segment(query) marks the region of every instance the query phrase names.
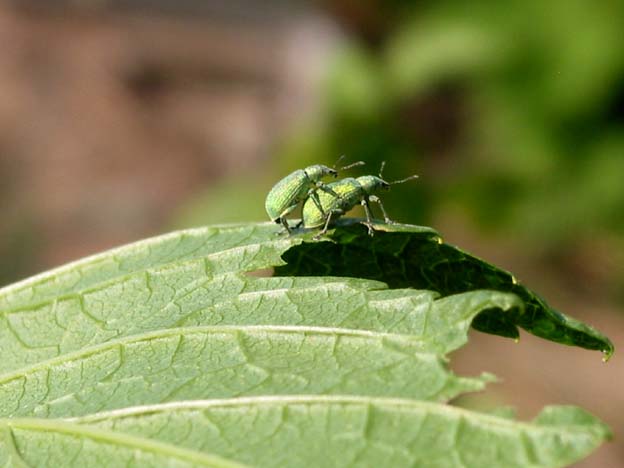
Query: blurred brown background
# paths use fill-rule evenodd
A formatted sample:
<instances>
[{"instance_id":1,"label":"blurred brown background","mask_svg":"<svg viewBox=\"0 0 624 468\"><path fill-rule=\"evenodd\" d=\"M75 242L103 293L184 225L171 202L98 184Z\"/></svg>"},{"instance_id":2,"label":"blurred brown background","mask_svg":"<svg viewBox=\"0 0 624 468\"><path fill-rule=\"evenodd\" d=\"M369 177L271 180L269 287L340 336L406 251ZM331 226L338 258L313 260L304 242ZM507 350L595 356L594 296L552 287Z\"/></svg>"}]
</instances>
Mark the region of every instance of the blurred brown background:
<instances>
[{"instance_id":1,"label":"blurred brown background","mask_svg":"<svg viewBox=\"0 0 624 468\"><path fill-rule=\"evenodd\" d=\"M446 240L510 270L559 309L598 327L620 346L624 335L624 60L620 38L624 25L624 1L605 1L600 9L579 0L484 2L466 7L451 1L328 0L314 3L279 0L179 1L150 0L34 1L0 3L0 286L97 251L176 228L212 223L265 220L263 197L275 181L292 170L316 162L332 163L342 154L367 161L366 172L375 173L384 159L388 179L419 173L419 181L395 187L383 200L392 218L437 227ZM463 398L460 404L488 408L501 404L516 405L521 418L530 418L545 404L579 404L609 423L617 436L578 467L624 467L624 395L620 388L624 375L618 354L605 366L598 354L557 345L523 334L520 344L473 332L470 344L453 356L453 367L462 372L492 371L504 380L482 395Z\"/></svg>"}]
</instances>

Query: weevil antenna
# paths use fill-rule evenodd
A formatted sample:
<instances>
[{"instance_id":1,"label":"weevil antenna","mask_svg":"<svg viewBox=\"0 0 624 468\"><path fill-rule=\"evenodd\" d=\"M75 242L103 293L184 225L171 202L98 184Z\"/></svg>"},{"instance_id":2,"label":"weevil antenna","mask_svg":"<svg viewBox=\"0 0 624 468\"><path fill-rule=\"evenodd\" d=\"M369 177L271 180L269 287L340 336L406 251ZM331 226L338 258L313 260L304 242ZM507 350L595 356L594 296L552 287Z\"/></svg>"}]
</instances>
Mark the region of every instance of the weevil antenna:
<instances>
[{"instance_id":1,"label":"weevil antenna","mask_svg":"<svg viewBox=\"0 0 624 468\"><path fill-rule=\"evenodd\" d=\"M382 174L386 163L386 161L382 161L379 172L379 178L382 179L384 179L383 178Z\"/></svg>"},{"instance_id":2,"label":"weevil antenna","mask_svg":"<svg viewBox=\"0 0 624 468\"><path fill-rule=\"evenodd\" d=\"M336 169L337 165L344 159L346 155L343 154L338 158L332 167L334 169Z\"/></svg>"},{"instance_id":3,"label":"weevil antenna","mask_svg":"<svg viewBox=\"0 0 624 468\"><path fill-rule=\"evenodd\" d=\"M391 185L403 183L410 180L415 179L419 177L418 175L413 175L406 178L390 182L387 182Z\"/></svg>"},{"instance_id":4,"label":"weevil antenna","mask_svg":"<svg viewBox=\"0 0 624 468\"><path fill-rule=\"evenodd\" d=\"M339 171L345 171L343 170L349 169L353 167L365 165L365 162L363 161L358 161L343 167L339 169L341 170Z\"/></svg>"}]
</instances>

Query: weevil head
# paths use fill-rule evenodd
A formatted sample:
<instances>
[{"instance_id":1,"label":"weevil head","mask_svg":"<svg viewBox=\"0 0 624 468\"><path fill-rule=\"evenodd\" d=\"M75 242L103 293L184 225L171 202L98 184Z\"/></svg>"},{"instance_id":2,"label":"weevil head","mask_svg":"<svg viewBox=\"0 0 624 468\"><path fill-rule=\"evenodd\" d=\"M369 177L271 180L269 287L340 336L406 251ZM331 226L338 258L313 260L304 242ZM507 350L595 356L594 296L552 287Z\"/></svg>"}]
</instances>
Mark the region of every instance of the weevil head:
<instances>
[{"instance_id":1,"label":"weevil head","mask_svg":"<svg viewBox=\"0 0 624 468\"><path fill-rule=\"evenodd\" d=\"M390 184L384 180L377 176L368 175L356 178L358 182L366 193L370 195L381 190L385 191L390 189Z\"/></svg>"},{"instance_id":2,"label":"weevil head","mask_svg":"<svg viewBox=\"0 0 624 468\"><path fill-rule=\"evenodd\" d=\"M315 181L320 181L323 177L328 176L332 176L335 178L338 174L336 170L324 165L318 164L316 165L308 166L305 170L310 180Z\"/></svg>"}]
</instances>

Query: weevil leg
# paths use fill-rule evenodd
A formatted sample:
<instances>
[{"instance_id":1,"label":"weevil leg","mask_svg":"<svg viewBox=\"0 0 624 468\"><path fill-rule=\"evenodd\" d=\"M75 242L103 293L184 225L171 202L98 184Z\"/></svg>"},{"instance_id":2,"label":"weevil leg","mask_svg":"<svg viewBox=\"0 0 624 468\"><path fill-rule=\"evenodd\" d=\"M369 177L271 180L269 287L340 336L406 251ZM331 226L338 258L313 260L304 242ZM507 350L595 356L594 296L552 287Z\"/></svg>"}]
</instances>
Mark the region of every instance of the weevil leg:
<instances>
[{"instance_id":1,"label":"weevil leg","mask_svg":"<svg viewBox=\"0 0 624 468\"><path fill-rule=\"evenodd\" d=\"M395 224L395 221L394 221L389 218L381 201L377 196L373 195L372 194L369 198L370 201L378 204L381 210L384 217L384 221L388 224Z\"/></svg>"},{"instance_id":2,"label":"weevil leg","mask_svg":"<svg viewBox=\"0 0 624 468\"><path fill-rule=\"evenodd\" d=\"M331 219L334 214L339 215L343 213L342 210L331 210L327 215L325 223L323 228L318 234L314 236L314 239L317 240L323 235L327 232Z\"/></svg>"},{"instance_id":3,"label":"weevil leg","mask_svg":"<svg viewBox=\"0 0 624 468\"><path fill-rule=\"evenodd\" d=\"M318 195L315 190L311 189L308 193L308 195L313 201L317 208L320 212L322 216L325 216L325 211L324 211L319 199Z\"/></svg>"},{"instance_id":4,"label":"weevil leg","mask_svg":"<svg viewBox=\"0 0 624 468\"><path fill-rule=\"evenodd\" d=\"M363 223L367 226L368 230L368 234L373 237L374 233L371 212L369 204L369 199L367 198L363 198L365 199L362 199L361 203L364 208L366 215L367 219L366 223Z\"/></svg>"},{"instance_id":5,"label":"weevil leg","mask_svg":"<svg viewBox=\"0 0 624 468\"><path fill-rule=\"evenodd\" d=\"M275 219L275 222L282 225L285 229L285 231L281 231L276 234L280 235L285 233L292 234L291 228L288 224L286 217L297 208L298 204L299 203L295 203L285 209L281 214L279 218Z\"/></svg>"},{"instance_id":6,"label":"weevil leg","mask_svg":"<svg viewBox=\"0 0 624 468\"><path fill-rule=\"evenodd\" d=\"M329 212L327 215L325 224L323 228L318 234L314 236L314 239L317 240L323 235L327 232L330 221L333 214L333 212Z\"/></svg>"},{"instance_id":7,"label":"weevil leg","mask_svg":"<svg viewBox=\"0 0 624 468\"><path fill-rule=\"evenodd\" d=\"M325 184L321 182L317 184L317 188L335 197L340 198L340 195L337 193L335 191Z\"/></svg>"},{"instance_id":8,"label":"weevil leg","mask_svg":"<svg viewBox=\"0 0 624 468\"><path fill-rule=\"evenodd\" d=\"M285 217L280 217L279 220L281 224L282 224L286 231L286 233L291 234L291 230ZM285 232L283 231L282 231L277 234L282 234Z\"/></svg>"}]
</instances>

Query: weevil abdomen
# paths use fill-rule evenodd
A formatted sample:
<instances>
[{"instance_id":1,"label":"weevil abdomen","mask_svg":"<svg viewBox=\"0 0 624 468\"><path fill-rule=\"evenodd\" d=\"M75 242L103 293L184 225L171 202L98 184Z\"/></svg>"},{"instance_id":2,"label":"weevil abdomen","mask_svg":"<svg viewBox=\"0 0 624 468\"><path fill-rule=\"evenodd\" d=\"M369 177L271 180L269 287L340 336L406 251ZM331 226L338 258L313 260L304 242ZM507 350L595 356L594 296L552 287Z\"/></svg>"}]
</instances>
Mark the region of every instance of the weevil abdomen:
<instances>
[{"instance_id":1,"label":"weevil abdomen","mask_svg":"<svg viewBox=\"0 0 624 468\"><path fill-rule=\"evenodd\" d=\"M319 208L313 201L309 199L304 203L303 212L303 223L305 227L312 228L322 226L326 221L328 213L339 214L343 214L351 209L358 204L361 198L365 195L361 186L357 179L351 178L347 178L327 185L336 195L325 192L317 192L320 205L324 211L319 210Z\"/></svg>"},{"instance_id":2,"label":"weevil abdomen","mask_svg":"<svg viewBox=\"0 0 624 468\"><path fill-rule=\"evenodd\" d=\"M275 184L267 196L265 203L265 209L271 220L279 223L281 218L286 216L295 209L298 205L307 195L313 183L309 179L307 174L303 169L299 169L290 174Z\"/></svg>"},{"instance_id":3,"label":"weevil abdomen","mask_svg":"<svg viewBox=\"0 0 624 468\"><path fill-rule=\"evenodd\" d=\"M265 208L271 220L277 223L281 223L288 232L290 232L290 227L285 217L292 212L300 203L311 199L316 205L320 212L323 212L322 207L319 201L318 192L322 190L337 198L337 194L330 189L320 180L324 177L330 175L337 178L337 171L333 168L328 167L324 165L318 164L295 171L282 179L271 189L265 201ZM365 164L359 161L341 168L342 170Z\"/></svg>"},{"instance_id":4,"label":"weevil abdomen","mask_svg":"<svg viewBox=\"0 0 624 468\"><path fill-rule=\"evenodd\" d=\"M374 193L380 190L388 190L391 185L405 182L419 176L414 175L392 182L387 182L380 177L384 165L382 164L379 176L368 175L359 177L357 179L349 178L338 181L328 185L330 193L319 194L316 198L316 203L310 203L310 198L305 202L302 213L304 226L308 228L324 226L315 239L326 233L331 222L335 220L360 203L364 208L366 215L366 225L368 229L369 235L373 236L373 220L369 203L373 202L377 204L381 210L386 223L393 223L387 214L380 199Z\"/></svg>"}]
</instances>

